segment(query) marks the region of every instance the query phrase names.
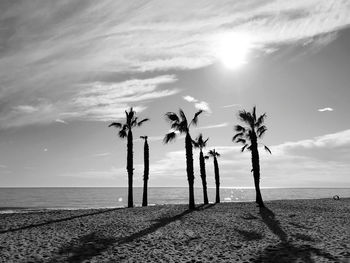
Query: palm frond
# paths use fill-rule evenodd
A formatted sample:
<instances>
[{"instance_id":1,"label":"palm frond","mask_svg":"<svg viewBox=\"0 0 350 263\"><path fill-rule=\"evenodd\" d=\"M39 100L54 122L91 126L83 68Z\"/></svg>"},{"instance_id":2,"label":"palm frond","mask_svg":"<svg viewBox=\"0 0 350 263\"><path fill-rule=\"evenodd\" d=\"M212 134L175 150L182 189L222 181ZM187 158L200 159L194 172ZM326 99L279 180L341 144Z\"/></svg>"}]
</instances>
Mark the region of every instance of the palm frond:
<instances>
[{"instance_id":1,"label":"palm frond","mask_svg":"<svg viewBox=\"0 0 350 263\"><path fill-rule=\"evenodd\" d=\"M241 148L241 152L245 152L243 151L250 145L246 144Z\"/></svg>"},{"instance_id":2,"label":"palm frond","mask_svg":"<svg viewBox=\"0 0 350 263\"><path fill-rule=\"evenodd\" d=\"M135 127L137 124L138 117L133 117L135 118L131 119L131 127Z\"/></svg>"},{"instance_id":3,"label":"palm frond","mask_svg":"<svg viewBox=\"0 0 350 263\"><path fill-rule=\"evenodd\" d=\"M129 111L129 117L131 121L134 117L136 113L133 109L133 107L131 107Z\"/></svg>"},{"instance_id":4,"label":"palm frond","mask_svg":"<svg viewBox=\"0 0 350 263\"><path fill-rule=\"evenodd\" d=\"M252 111L252 115L254 122L255 122L257 118L256 117L256 106L254 106Z\"/></svg>"},{"instance_id":5,"label":"palm frond","mask_svg":"<svg viewBox=\"0 0 350 263\"><path fill-rule=\"evenodd\" d=\"M126 129L121 129L118 134L119 134L120 139L121 138L125 138L127 135Z\"/></svg>"},{"instance_id":6,"label":"palm frond","mask_svg":"<svg viewBox=\"0 0 350 263\"><path fill-rule=\"evenodd\" d=\"M260 126L262 127L258 128L257 133L259 138L261 138L263 135L267 130L266 126Z\"/></svg>"},{"instance_id":7,"label":"palm frond","mask_svg":"<svg viewBox=\"0 0 350 263\"><path fill-rule=\"evenodd\" d=\"M204 155L204 159L209 159L210 158L207 154L205 157Z\"/></svg>"},{"instance_id":8,"label":"palm frond","mask_svg":"<svg viewBox=\"0 0 350 263\"><path fill-rule=\"evenodd\" d=\"M263 124L266 117L267 116L265 112L264 114L263 114L260 116L259 117L255 124L256 127L261 127L262 123Z\"/></svg>"},{"instance_id":9,"label":"palm frond","mask_svg":"<svg viewBox=\"0 0 350 263\"><path fill-rule=\"evenodd\" d=\"M141 139L147 140L148 138L148 136L140 136Z\"/></svg>"},{"instance_id":10,"label":"palm frond","mask_svg":"<svg viewBox=\"0 0 350 263\"><path fill-rule=\"evenodd\" d=\"M179 130L180 124L179 122L173 122L171 125L171 129L175 130Z\"/></svg>"},{"instance_id":11,"label":"palm frond","mask_svg":"<svg viewBox=\"0 0 350 263\"><path fill-rule=\"evenodd\" d=\"M192 144L196 147L194 148L202 148L206 147L206 144L209 139L208 137L206 140L203 140L203 136L200 132L199 136L196 136L198 137L194 140L195 144Z\"/></svg>"},{"instance_id":12,"label":"palm frond","mask_svg":"<svg viewBox=\"0 0 350 263\"><path fill-rule=\"evenodd\" d=\"M138 126L140 127L144 122L149 121L149 120L150 119L146 118L142 120L137 123Z\"/></svg>"},{"instance_id":13,"label":"palm frond","mask_svg":"<svg viewBox=\"0 0 350 263\"><path fill-rule=\"evenodd\" d=\"M246 144L246 140L241 138L238 138L236 141L236 143L239 143Z\"/></svg>"},{"instance_id":14,"label":"palm frond","mask_svg":"<svg viewBox=\"0 0 350 263\"><path fill-rule=\"evenodd\" d=\"M165 115L166 119L171 122L180 122L180 120L176 113L172 112L167 112Z\"/></svg>"},{"instance_id":15,"label":"palm frond","mask_svg":"<svg viewBox=\"0 0 350 263\"><path fill-rule=\"evenodd\" d=\"M221 156L218 152L217 153L215 149L211 150L208 152L208 154L209 156L214 157L220 157Z\"/></svg>"},{"instance_id":16,"label":"palm frond","mask_svg":"<svg viewBox=\"0 0 350 263\"><path fill-rule=\"evenodd\" d=\"M203 140L203 135L200 133L195 140L196 140L197 143L202 146L204 141Z\"/></svg>"},{"instance_id":17,"label":"palm frond","mask_svg":"<svg viewBox=\"0 0 350 263\"><path fill-rule=\"evenodd\" d=\"M235 125L234 128L235 131L238 132L245 132L246 130L247 129L240 125Z\"/></svg>"},{"instance_id":18,"label":"palm frond","mask_svg":"<svg viewBox=\"0 0 350 263\"><path fill-rule=\"evenodd\" d=\"M186 133L188 130L187 122L188 121L184 120L180 122L177 130L181 133Z\"/></svg>"},{"instance_id":19,"label":"palm frond","mask_svg":"<svg viewBox=\"0 0 350 263\"><path fill-rule=\"evenodd\" d=\"M192 140L192 145L193 143L194 148L200 148L200 144L195 140Z\"/></svg>"},{"instance_id":20,"label":"palm frond","mask_svg":"<svg viewBox=\"0 0 350 263\"><path fill-rule=\"evenodd\" d=\"M196 140L199 142L203 142L203 136L201 132L197 137Z\"/></svg>"},{"instance_id":21,"label":"palm frond","mask_svg":"<svg viewBox=\"0 0 350 263\"><path fill-rule=\"evenodd\" d=\"M195 125L197 125L198 120L198 116L203 112L203 110L199 110L199 111L195 113L194 117L191 122L192 123Z\"/></svg>"},{"instance_id":22,"label":"palm frond","mask_svg":"<svg viewBox=\"0 0 350 263\"><path fill-rule=\"evenodd\" d=\"M232 139L232 140L234 143L236 139L241 137L245 134L242 132L235 134Z\"/></svg>"},{"instance_id":23,"label":"palm frond","mask_svg":"<svg viewBox=\"0 0 350 263\"><path fill-rule=\"evenodd\" d=\"M265 145L264 144L264 149L271 154L272 154L271 150Z\"/></svg>"},{"instance_id":24,"label":"palm frond","mask_svg":"<svg viewBox=\"0 0 350 263\"><path fill-rule=\"evenodd\" d=\"M179 109L179 114L183 122L184 121L187 125L187 119L183 110L181 109Z\"/></svg>"},{"instance_id":25,"label":"palm frond","mask_svg":"<svg viewBox=\"0 0 350 263\"><path fill-rule=\"evenodd\" d=\"M253 117L250 112L244 111L246 110L241 110L238 115L239 115L240 120L250 125L251 127L252 125L253 123L254 125L254 121Z\"/></svg>"},{"instance_id":26,"label":"palm frond","mask_svg":"<svg viewBox=\"0 0 350 263\"><path fill-rule=\"evenodd\" d=\"M260 126L257 130L257 133L259 133L263 130L264 130L268 128L264 125Z\"/></svg>"},{"instance_id":27,"label":"palm frond","mask_svg":"<svg viewBox=\"0 0 350 263\"><path fill-rule=\"evenodd\" d=\"M123 124L122 124L118 122L114 122L109 125L107 126L110 127L121 128Z\"/></svg>"},{"instance_id":28,"label":"palm frond","mask_svg":"<svg viewBox=\"0 0 350 263\"><path fill-rule=\"evenodd\" d=\"M175 132L171 132L167 134L166 134L163 140L163 141L165 144L168 143L176 138L176 134Z\"/></svg>"}]
</instances>

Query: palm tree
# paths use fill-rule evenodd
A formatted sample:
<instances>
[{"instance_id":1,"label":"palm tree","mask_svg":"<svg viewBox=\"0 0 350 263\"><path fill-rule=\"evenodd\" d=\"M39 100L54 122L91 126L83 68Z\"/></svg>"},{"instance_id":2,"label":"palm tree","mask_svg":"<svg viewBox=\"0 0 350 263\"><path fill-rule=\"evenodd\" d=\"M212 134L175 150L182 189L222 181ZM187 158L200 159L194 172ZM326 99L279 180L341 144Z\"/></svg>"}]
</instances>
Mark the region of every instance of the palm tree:
<instances>
[{"instance_id":1,"label":"palm tree","mask_svg":"<svg viewBox=\"0 0 350 263\"><path fill-rule=\"evenodd\" d=\"M221 156L220 155L215 149L208 151L208 156L206 156L207 158L212 157L214 160L214 172L215 176L216 192L216 203L220 203L220 179L218 163L217 158Z\"/></svg>"},{"instance_id":2,"label":"palm tree","mask_svg":"<svg viewBox=\"0 0 350 263\"><path fill-rule=\"evenodd\" d=\"M147 141L148 137L149 136L140 136L141 139L144 139L144 180L143 195L142 206L147 206L148 202L147 197L147 191L149 175L149 146Z\"/></svg>"},{"instance_id":3,"label":"palm tree","mask_svg":"<svg viewBox=\"0 0 350 263\"><path fill-rule=\"evenodd\" d=\"M194 181L193 156L192 139L190 135L190 128L192 124L197 126L198 116L204 111L200 110L195 113L194 117L189 123L182 109L179 110L179 115L173 112L168 112L164 115L171 125L172 131L165 135L163 142L167 143L175 139L177 134L185 134L186 163L187 176L189 187L189 209L195 209L194 192Z\"/></svg>"},{"instance_id":4,"label":"palm tree","mask_svg":"<svg viewBox=\"0 0 350 263\"><path fill-rule=\"evenodd\" d=\"M234 129L236 133L232 139L233 142L240 143L244 145L241 150L242 152L247 149L247 150L251 151L252 170L254 179L254 183L256 192L256 202L260 207L264 207L264 205L260 190L260 167L259 160L258 141L264 134L267 130L267 127L263 124L266 117L266 113L265 113L258 117L256 115L256 108L254 105L252 112L248 112L244 110L239 111L239 118L246 126L236 125ZM271 154L270 150L265 144L264 146L265 150Z\"/></svg>"},{"instance_id":5,"label":"palm tree","mask_svg":"<svg viewBox=\"0 0 350 263\"><path fill-rule=\"evenodd\" d=\"M200 134L193 142L193 146L200 149L199 161L200 165L200 175L202 180L203 192L204 204L208 204L207 186L206 177L205 160L202 149L206 147L206 144L209 139L208 137L205 141L203 138L202 134Z\"/></svg>"},{"instance_id":6,"label":"palm tree","mask_svg":"<svg viewBox=\"0 0 350 263\"><path fill-rule=\"evenodd\" d=\"M134 171L133 164L133 137L132 130L134 127L138 127L140 126L145 122L149 120L147 118L140 121L138 121L138 117L136 117L136 112L133 110L132 106L129 110L129 112L125 111L126 115L126 119L124 124L118 122L114 122L109 125L108 127L114 127L118 129L119 129L119 134L118 132L120 138L124 138L127 137L127 161L128 183L128 207L133 207L133 169Z\"/></svg>"}]
</instances>

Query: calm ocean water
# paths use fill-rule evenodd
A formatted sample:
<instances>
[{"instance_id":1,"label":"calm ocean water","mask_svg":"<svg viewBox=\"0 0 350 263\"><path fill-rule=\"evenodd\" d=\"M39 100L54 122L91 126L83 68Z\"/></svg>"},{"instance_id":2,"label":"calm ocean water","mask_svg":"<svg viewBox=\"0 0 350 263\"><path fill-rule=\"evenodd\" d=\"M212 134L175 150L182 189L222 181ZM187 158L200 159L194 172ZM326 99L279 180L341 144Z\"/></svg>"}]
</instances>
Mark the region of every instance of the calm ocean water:
<instances>
[{"instance_id":1,"label":"calm ocean water","mask_svg":"<svg viewBox=\"0 0 350 263\"><path fill-rule=\"evenodd\" d=\"M0 213L21 212L46 209L70 209L91 208L122 207L127 205L127 188L109 187L111 188L0 188ZM263 200L295 199L304 199L331 198L335 195L342 197L350 197L350 188L271 188L269 189L262 189ZM149 187L149 204L176 204L188 202L188 189L176 187L173 188ZM253 201L255 198L255 189L229 188L221 189L221 200L227 202L232 202ZM142 188L134 188L134 202L136 206L141 204L142 200ZM197 203L202 203L202 189L196 187L195 192L195 198ZM215 201L215 188L208 188L209 201Z\"/></svg>"}]
</instances>

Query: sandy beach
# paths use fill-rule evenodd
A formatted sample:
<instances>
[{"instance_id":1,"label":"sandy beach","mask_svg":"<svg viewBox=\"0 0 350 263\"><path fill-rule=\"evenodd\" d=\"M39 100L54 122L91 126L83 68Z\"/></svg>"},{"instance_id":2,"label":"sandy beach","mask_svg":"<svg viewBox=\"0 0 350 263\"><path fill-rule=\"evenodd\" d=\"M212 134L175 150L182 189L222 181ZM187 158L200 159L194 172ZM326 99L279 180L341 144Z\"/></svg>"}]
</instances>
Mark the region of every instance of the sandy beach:
<instances>
[{"instance_id":1,"label":"sandy beach","mask_svg":"<svg viewBox=\"0 0 350 263\"><path fill-rule=\"evenodd\" d=\"M266 202L267 209L260 209L253 203L232 203L212 204L204 206L199 205L195 211L188 211L186 205L167 205L128 209L66 210L18 214L0 214L0 262L350 262L350 198L337 201L332 199L302 200L286 200Z\"/></svg>"}]
</instances>

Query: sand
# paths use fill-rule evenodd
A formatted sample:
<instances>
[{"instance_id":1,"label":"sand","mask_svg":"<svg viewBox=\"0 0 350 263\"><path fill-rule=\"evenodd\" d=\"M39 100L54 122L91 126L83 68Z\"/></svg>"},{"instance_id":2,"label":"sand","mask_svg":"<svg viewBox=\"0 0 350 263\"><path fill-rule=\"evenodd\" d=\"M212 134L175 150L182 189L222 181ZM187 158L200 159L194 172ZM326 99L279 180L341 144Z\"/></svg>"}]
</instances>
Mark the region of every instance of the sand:
<instances>
[{"instance_id":1,"label":"sand","mask_svg":"<svg viewBox=\"0 0 350 263\"><path fill-rule=\"evenodd\" d=\"M331 199L319 199L317 200L286 200L266 202L268 209L260 209L253 203L226 203L202 206L193 211L188 211L186 205L168 205L139 208L62 211L55 211L20 214L0 214L0 262L350 262L350 199L342 199L338 201Z\"/></svg>"}]
</instances>

